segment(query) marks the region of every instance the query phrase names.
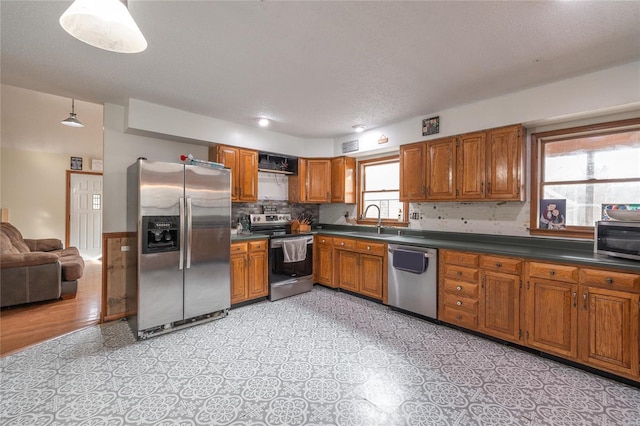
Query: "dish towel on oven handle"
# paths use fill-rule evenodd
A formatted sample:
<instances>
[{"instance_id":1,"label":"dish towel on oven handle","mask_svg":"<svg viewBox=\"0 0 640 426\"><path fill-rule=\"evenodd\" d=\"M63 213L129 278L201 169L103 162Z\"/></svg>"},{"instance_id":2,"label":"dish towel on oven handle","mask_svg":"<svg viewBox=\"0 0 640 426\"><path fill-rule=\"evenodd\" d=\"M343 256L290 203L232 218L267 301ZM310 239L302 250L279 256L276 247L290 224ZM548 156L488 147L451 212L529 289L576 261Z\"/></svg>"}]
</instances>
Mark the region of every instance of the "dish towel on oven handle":
<instances>
[{"instance_id":1,"label":"dish towel on oven handle","mask_svg":"<svg viewBox=\"0 0 640 426\"><path fill-rule=\"evenodd\" d=\"M282 247L284 258L284 263L290 263L303 261L306 259L307 247L307 238L290 238L282 240Z\"/></svg>"}]
</instances>

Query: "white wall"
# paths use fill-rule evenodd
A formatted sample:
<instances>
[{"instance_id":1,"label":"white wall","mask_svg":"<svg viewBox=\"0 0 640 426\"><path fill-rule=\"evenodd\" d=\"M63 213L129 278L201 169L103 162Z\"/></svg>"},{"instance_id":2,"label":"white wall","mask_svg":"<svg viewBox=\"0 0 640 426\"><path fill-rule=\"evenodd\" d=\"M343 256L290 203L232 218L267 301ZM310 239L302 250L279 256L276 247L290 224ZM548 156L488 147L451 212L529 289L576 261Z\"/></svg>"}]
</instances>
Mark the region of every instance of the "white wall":
<instances>
[{"instance_id":1,"label":"white wall","mask_svg":"<svg viewBox=\"0 0 640 426\"><path fill-rule=\"evenodd\" d=\"M102 124L103 106L76 100L76 113L85 126L84 128L72 128L62 125L60 121L67 118L71 110L71 99L6 85L1 85L1 146L0 191L1 207L9 209L9 220L27 238L56 238L65 241L66 186L66 170L70 169L70 156L83 157L83 170L90 170L91 159L103 159Z\"/></svg>"},{"instance_id":2,"label":"white wall","mask_svg":"<svg viewBox=\"0 0 640 426\"><path fill-rule=\"evenodd\" d=\"M305 156L316 157L333 155L333 139L320 139L308 140L262 129L238 124L171 108L135 99L129 99L126 127L128 132L155 137L171 139L191 143L207 145L211 143L217 143L297 156Z\"/></svg>"},{"instance_id":3,"label":"white wall","mask_svg":"<svg viewBox=\"0 0 640 426\"><path fill-rule=\"evenodd\" d=\"M208 155L208 150L206 146L172 141L128 134L124 133L125 107L111 104L105 104L104 111L104 190L103 233L124 232L127 228L126 220L127 178L127 168L136 161L138 157L144 157L152 161L180 162L180 155L193 154L194 158L206 159Z\"/></svg>"}]
</instances>

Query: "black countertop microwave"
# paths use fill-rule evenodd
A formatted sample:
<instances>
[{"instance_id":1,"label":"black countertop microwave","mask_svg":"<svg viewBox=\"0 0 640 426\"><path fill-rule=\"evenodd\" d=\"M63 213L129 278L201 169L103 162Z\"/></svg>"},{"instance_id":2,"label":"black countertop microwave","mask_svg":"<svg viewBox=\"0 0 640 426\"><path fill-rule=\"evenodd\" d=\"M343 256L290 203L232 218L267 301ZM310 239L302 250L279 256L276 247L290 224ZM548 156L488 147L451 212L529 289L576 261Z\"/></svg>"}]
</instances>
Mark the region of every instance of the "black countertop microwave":
<instances>
[{"instance_id":1,"label":"black countertop microwave","mask_svg":"<svg viewBox=\"0 0 640 426\"><path fill-rule=\"evenodd\" d=\"M596 221L594 240L594 249L595 253L624 258L638 260L640 261L640 222L612 221Z\"/></svg>"}]
</instances>

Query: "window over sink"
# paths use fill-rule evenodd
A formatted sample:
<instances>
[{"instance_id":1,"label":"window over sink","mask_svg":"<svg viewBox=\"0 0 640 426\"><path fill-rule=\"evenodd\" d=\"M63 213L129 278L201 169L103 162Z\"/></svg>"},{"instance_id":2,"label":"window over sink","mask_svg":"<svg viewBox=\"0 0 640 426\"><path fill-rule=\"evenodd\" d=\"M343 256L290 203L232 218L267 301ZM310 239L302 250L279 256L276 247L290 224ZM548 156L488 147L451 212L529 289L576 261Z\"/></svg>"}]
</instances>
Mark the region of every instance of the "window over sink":
<instances>
[{"instance_id":1,"label":"window over sink","mask_svg":"<svg viewBox=\"0 0 640 426\"><path fill-rule=\"evenodd\" d=\"M378 208L366 208L371 205L376 205L380 210L380 215L383 225L398 226L407 226L408 218L408 204L399 200L400 192L400 165L398 156L387 157L358 161L358 224L377 224ZM361 219L366 210L367 216Z\"/></svg>"},{"instance_id":2,"label":"window over sink","mask_svg":"<svg viewBox=\"0 0 640 426\"><path fill-rule=\"evenodd\" d=\"M617 204L640 204L640 118L632 119L532 134L531 141L532 156L531 207L531 234L541 235L586 238L593 238L593 228L596 221L602 218L603 206ZM566 228L558 229L547 229L541 200L560 200L565 210L563 215Z\"/></svg>"}]
</instances>

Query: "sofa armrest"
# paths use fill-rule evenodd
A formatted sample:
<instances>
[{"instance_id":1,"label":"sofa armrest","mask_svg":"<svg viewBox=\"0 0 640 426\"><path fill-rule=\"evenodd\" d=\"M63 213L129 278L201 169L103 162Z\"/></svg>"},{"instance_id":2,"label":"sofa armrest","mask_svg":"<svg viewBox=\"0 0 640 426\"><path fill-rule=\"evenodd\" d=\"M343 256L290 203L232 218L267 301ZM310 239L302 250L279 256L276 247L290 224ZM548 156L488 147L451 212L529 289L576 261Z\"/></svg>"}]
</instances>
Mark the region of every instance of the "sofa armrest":
<instances>
[{"instance_id":1,"label":"sofa armrest","mask_svg":"<svg viewBox=\"0 0 640 426\"><path fill-rule=\"evenodd\" d=\"M30 253L6 253L1 256L0 261L0 268L4 269L26 267L57 263L60 259L56 254L43 252L32 252Z\"/></svg>"},{"instance_id":2,"label":"sofa armrest","mask_svg":"<svg viewBox=\"0 0 640 426\"><path fill-rule=\"evenodd\" d=\"M62 249L63 247L61 240L53 238L49 238L45 239L25 239L23 240L32 252L36 251L45 252Z\"/></svg>"}]
</instances>

